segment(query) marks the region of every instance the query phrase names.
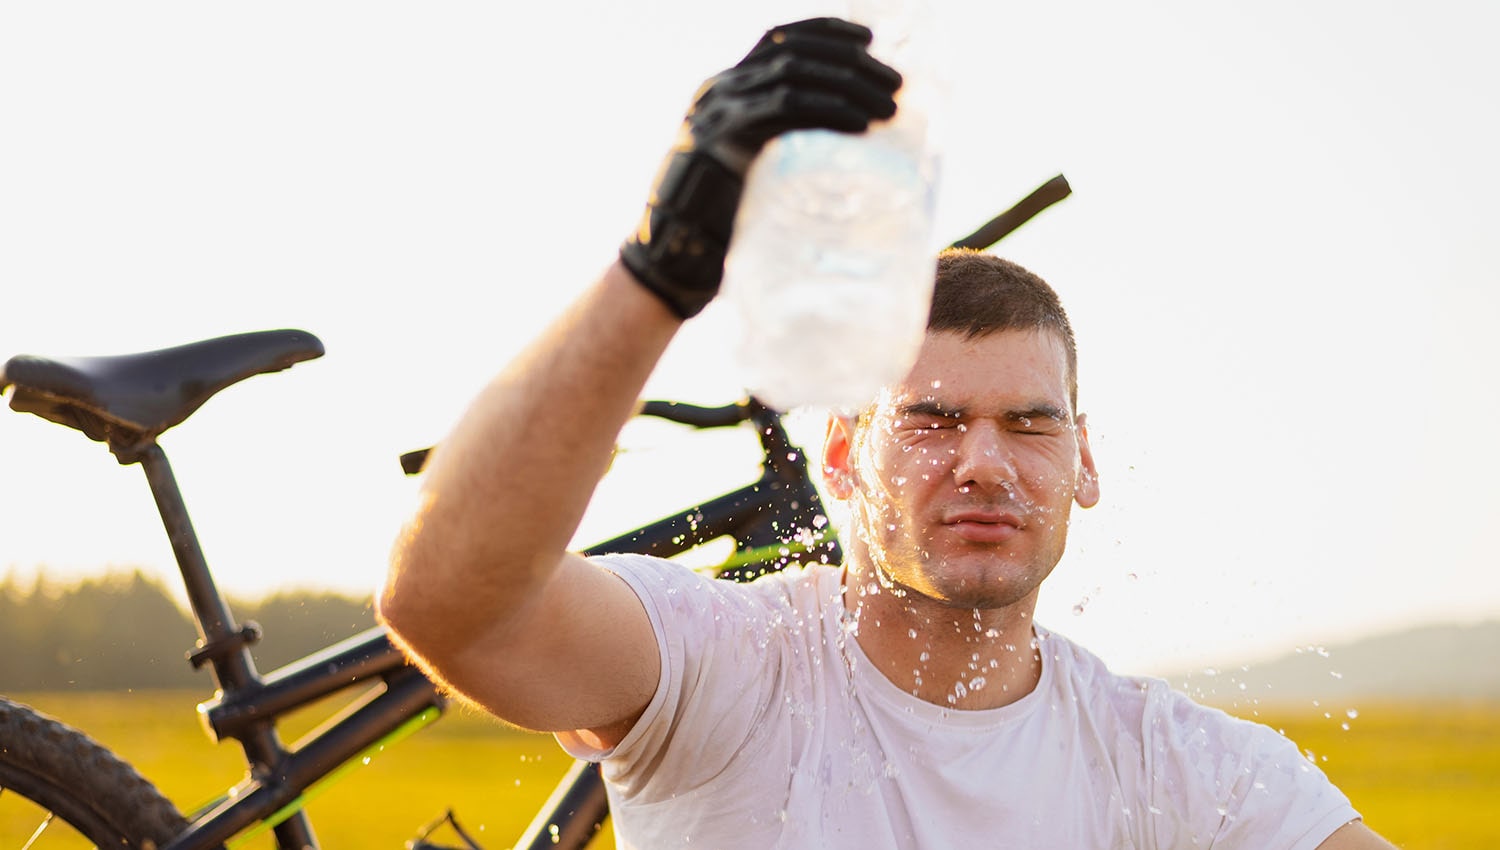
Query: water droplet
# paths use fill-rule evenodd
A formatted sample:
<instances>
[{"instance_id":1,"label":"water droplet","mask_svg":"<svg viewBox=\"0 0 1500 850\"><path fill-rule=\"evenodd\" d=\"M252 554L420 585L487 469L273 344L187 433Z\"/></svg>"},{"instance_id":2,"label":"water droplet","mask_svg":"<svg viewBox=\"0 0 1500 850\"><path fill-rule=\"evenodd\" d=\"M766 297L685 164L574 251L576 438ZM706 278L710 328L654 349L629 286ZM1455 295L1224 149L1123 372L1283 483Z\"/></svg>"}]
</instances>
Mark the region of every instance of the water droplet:
<instances>
[{"instance_id":1,"label":"water droplet","mask_svg":"<svg viewBox=\"0 0 1500 850\"><path fill-rule=\"evenodd\" d=\"M924 663L930 660L930 653L924 650L919 656L919 661L924 662Z\"/></svg>"},{"instance_id":2,"label":"water droplet","mask_svg":"<svg viewBox=\"0 0 1500 850\"><path fill-rule=\"evenodd\" d=\"M1346 711L1346 716L1351 719L1355 719L1359 716L1359 712L1355 709L1350 709Z\"/></svg>"},{"instance_id":3,"label":"water droplet","mask_svg":"<svg viewBox=\"0 0 1500 850\"><path fill-rule=\"evenodd\" d=\"M984 688L988 681L983 677L976 677L971 680L969 686L971 690L978 691Z\"/></svg>"},{"instance_id":4,"label":"water droplet","mask_svg":"<svg viewBox=\"0 0 1500 850\"><path fill-rule=\"evenodd\" d=\"M914 629L908 629L908 637L914 639L917 637L917 631Z\"/></svg>"}]
</instances>

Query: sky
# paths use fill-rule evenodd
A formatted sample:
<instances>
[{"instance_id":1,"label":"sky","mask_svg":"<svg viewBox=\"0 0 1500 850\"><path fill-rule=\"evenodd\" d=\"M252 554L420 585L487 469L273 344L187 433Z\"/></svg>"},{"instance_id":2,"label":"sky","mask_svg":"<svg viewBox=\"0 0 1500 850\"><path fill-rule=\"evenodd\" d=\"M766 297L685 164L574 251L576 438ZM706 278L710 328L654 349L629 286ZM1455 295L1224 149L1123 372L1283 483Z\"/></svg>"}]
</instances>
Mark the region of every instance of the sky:
<instances>
[{"instance_id":1,"label":"sky","mask_svg":"<svg viewBox=\"0 0 1500 850\"><path fill-rule=\"evenodd\" d=\"M1080 342L1080 408L1088 413L1104 494L1099 507L1075 514L1069 551L1044 589L1037 617L1129 672L1246 662L1418 624L1500 618L1500 568L1489 530L1500 513L1496 318L1500 316L1500 55L1490 45L1500 6L1479 2L1080 2L1015 4L936 1L928 10L949 95L940 107L938 242L963 236L1055 174L1065 173L1075 192L996 249L1050 280L1068 305ZM699 81L740 59L767 26L840 8L788 0L711 7L682 0L621 3L567 4L320 2L233 4L80 2L0 5L0 354L93 355L155 349L228 333L295 326L320 336L326 357L228 388L163 439L221 588L242 596L295 587L371 593L418 485L400 474L398 454L440 440L481 385L600 272L635 222L653 174ZM78 433L10 412L0 418L0 570L70 576L135 566L175 582L171 555L142 475ZM645 423L631 426L576 542L593 543L751 480L758 459L748 430L706 435ZM716 303L681 332L646 390L651 397L720 405L744 394L728 342L740 332L732 308ZM789 414L795 437L815 453L823 418L812 409Z\"/></svg>"}]
</instances>

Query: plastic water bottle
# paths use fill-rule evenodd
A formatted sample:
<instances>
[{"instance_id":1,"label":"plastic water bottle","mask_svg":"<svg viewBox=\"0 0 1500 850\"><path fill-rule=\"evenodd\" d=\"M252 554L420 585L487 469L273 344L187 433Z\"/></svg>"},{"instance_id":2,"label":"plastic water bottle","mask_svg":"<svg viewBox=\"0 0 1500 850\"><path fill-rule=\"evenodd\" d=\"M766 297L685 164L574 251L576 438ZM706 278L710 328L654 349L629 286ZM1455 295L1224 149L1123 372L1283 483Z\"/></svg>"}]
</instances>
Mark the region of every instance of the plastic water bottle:
<instances>
[{"instance_id":1,"label":"plastic water bottle","mask_svg":"<svg viewBox=\"0 0 1500 850\"><path fill-rule=\"evenodd\" d=\"M872 27L876 37L871 52L904 74L896 116L858 135L819 130L789 132L773 140L761 152L748 174L725 267L723 292L739 313L742 329L737 355L747 389L764 403L781 410L810 405L854 410L873 401L880 388L908 373L924 337L936 268L932 233L939 163L929 139L931 81L920 77L926 69L916 62L918 29L911 20L874 19L854 8L849 17Z\"/></svg>"}]
</instances>

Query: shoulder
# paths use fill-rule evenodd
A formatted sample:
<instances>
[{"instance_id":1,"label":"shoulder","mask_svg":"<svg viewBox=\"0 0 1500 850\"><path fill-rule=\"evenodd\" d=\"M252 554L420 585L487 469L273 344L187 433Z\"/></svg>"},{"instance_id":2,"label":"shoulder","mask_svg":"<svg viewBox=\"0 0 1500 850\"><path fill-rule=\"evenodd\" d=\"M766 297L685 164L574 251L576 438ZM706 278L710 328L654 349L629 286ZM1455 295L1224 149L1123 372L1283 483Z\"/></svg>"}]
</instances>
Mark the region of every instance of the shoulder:
<instances>
[{"instance_id":1,"label":"shoulder","mask_svg":"<svg viewBox=\"0 0 1500 850\"><path fill-rule=\"evenodd\" d=\"M1070 692L1068 696L1096 712L1107 712L1139 730L1143 727L1149 704L1167 698L1170 689L1164 681L1147 677L1124 675L1113 672L1103 660L1083 646L1038 624L1035 631L1044 665L1052 665L1054 686Z\"/></svg>"},{"instance_id":2,"label":"shoulder","mask_svg":"<svg viewBox=\"0 0 1500 850\"><path fill-rule=\"evenodd\" d=\"M1137 741L1143 757L1153 750L1158 753L1205 748L1241 752L1255 748L1256 744L1274 747L1280 745L1279 736L1270 728L1232 716L1222 710L1199 703L1158 677L1117 674L1097 655L1061 635L1037 625L1036 631L1045 663L1054 665L1054 685L1097 722L1107 720L1119 735Z\"/></svg>"}]
</instances>

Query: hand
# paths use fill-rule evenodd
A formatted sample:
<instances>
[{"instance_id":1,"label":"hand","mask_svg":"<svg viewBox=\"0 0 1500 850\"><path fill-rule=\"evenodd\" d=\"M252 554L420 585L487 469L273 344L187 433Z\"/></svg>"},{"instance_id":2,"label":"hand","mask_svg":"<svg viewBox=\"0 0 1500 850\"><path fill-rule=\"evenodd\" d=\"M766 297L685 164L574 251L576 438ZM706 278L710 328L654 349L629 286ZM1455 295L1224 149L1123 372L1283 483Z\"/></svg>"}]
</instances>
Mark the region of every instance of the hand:
<instances>
[{"instance_id":1,"label":"hand","mask_svg":"<svg viewBox=\"0 0 1500 850\"><path fill-rule=\"evenodd\" d=\"M658 171L646 211L636 231L621 247L621 259L637 280L684 320L698 313L717 294L746 171L765 143L785 131L816 128L862 133L872 121L891 117L895 112L894 94L901 84L901 75L866 52L872 36L869 28L835 18L817 18L772 28L737 65L709 79L700 87L673 148Z\"/></svg>"}]
</instances>

